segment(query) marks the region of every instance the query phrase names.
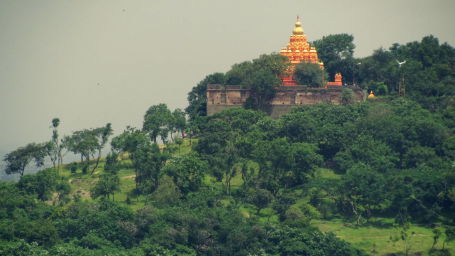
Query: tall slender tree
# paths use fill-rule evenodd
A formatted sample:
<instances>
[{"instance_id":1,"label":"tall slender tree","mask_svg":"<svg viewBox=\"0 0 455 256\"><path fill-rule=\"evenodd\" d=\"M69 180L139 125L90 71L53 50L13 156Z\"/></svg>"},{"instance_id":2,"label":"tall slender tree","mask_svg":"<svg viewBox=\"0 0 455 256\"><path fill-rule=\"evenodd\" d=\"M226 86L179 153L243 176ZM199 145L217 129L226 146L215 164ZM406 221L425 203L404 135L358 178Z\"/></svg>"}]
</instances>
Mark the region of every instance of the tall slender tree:
<instances>
[{"instance_id":1,"label":"tall slender tree","mask_svg":"<svg viewBox=\"0 0 455 256\"><path fill-rule=\"evenodd\" d=\"M51 125L52 131L52 135L51 140L47 143L46 144L45 148L46 152L50 159L52 163L54 168L55 168L59 165L60 161L59 157L60 157L59 151L61 146L60 144L58 131L57 129L60 123L60 122L59 118L55 118L53 119L52 120L52 127Z\"/></svg>"},{"instance_id":2,"label":"tall slender tree","mask_svg":"<svg viewBox=\"0 0 455 256\"><path fill-rule=\"evenodd\" d=\"M92 170L92 175L95 170L98 167L101 156L101 152L104 147L108 141L108 140L111 134L112 136L113 131L111 125L111 123L107 123L105 127L101 127L93 130L93 132L97 138L98 143L97 144L98 156L95 165Z\"/></svg>"}]
</instances>

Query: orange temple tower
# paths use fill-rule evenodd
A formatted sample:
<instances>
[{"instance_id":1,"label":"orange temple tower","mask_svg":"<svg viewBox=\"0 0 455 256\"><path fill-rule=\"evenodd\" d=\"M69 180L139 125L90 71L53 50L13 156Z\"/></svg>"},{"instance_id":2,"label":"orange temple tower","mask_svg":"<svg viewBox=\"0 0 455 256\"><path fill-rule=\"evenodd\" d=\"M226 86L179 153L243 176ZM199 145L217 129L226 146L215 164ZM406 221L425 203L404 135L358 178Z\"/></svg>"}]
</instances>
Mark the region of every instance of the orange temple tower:
<instances>
[{"instance_id":1,"label":"orange temple tower","mask_svg":"<svg viewBox=\"0 0 455 256\"><path fill-rule=\"evenodd\" d=\"M283 82L283 86L293 86L298 84L293 78L293 74L295 70L295 66L300 63L313 63L318 64L322 70L324 68L324 64L319 60L316 48L311 46L308 42L300 21L298 16L293 30L293 34L290 36L290 40L286 47L283 47L280 52L280 54L287 57L292 65L288 69L289 76L285 76L281 78ZM341 87L342 81L341 74L337 74L335 81L327 85L340 85Z\"/></svg>"}]
</instances>

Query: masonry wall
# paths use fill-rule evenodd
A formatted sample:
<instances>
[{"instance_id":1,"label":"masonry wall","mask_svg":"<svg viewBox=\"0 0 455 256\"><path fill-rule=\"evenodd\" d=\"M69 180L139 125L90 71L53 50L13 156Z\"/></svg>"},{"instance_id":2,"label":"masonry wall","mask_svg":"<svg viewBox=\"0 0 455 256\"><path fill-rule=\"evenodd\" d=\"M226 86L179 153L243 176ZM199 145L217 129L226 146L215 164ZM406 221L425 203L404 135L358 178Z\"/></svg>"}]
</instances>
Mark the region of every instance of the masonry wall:
<instances>
[{"instance_id":1,"label":"masonry wall","mask_svg":"<svg viewBox=\"0 0 455 256\"><path fill-rule=\"evenodd\" d=\"M285 87L279 87L274 98L273 98L269 109L269 113L273 118L277 118L288 112L293 108L302 105L322 103L337 104L341 104L342 93L345 88L337 86L326 88L309 88L302 86L289 86ZM240 86L232 86L208 85L207 90L207 114L211 115L215 113L220 112L226 109L237 107L242 107L246 100L250 94L249 90L240 88ZM353 99L355 103L365 101L367 93L360 89L352 89L353 93Z\"/></svg>"}]
</instances>

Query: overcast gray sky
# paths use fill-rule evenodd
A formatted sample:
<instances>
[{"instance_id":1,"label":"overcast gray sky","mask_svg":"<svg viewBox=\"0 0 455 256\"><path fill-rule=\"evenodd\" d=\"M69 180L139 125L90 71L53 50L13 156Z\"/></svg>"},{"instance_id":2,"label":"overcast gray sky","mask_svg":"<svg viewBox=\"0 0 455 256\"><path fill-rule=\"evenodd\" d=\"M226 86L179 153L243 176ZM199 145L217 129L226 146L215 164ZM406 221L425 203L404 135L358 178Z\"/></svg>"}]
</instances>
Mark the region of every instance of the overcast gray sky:
<instances>
[{"instance_id":1,"label":"overcast gray sky","mask_svg":"<svg viewBox=\"0 0 455 256\"><path fill-rule=\"evenodd\" d=\"M50 122L53 117L61 118L61 133L67 134L75 130L101 126L110 121L117 133L122 131L126 125L141 127L143 115L149 106L160 103L167 103L170 108L183 108L187 105L186 93L209 73L227 71L232 64L252 59L263 53L276 52L287 43L297 14L301 17L305 32L311 41L330 34L341 33L354 34L357 57L366 56L379 47L388 48L394 42L402 43L419 40L426 35L433 34L441 41L455 46L454 19L455 0L384 0L378 1L356 0L282 1L272 0L236 1L230 0L166 1L152 0L120 1L70 0L41 1L0 0L0 155L26 143L46 141L50 136Z\"/></svg>"}]
</instances>

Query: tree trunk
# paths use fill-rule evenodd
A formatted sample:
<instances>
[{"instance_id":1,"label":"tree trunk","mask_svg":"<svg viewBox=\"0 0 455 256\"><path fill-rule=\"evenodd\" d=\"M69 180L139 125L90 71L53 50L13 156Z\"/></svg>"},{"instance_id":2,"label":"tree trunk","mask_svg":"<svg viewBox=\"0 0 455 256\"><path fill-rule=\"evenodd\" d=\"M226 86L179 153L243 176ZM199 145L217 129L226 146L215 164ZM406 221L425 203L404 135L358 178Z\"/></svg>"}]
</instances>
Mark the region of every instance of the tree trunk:
<instances>
[{"instance_id":1,"label":"tree trunk","mask_svg":"<svg viewBox=\"0 0 455 256\"><path fill-rule=\"evenodd\" d=\"M231 181L232 177L230 176L228 183L228 194L230 197L231 193Z\"/></svg>"},{"instance_id":2,"label":"tree trunk","mask_svg":"<svg viewBox=\"0 0 455 256\"><path fill-rule=\"evenodd\" d=\"M350 202L353 212L357 217L356 221L357 227L360 223L361 215L357 210L352 200L348 201Z\"/></svg>"},{"instance_id":3,"label":"tree trunk","mask_svg":"<svg viewBox=\"0 0 455 256\"><path fill-rule=\"evenodd\" d=\"M159 185L159 177L156 177L154 180L154 190L156 190Z\"/></svg>"},{"instance_id":4,"label":"tree trunk","mask_svg":"<svg viewBox=\"0 0 455 256\"><path fill-rule=\"evenodd\" d=\"M138 187L138 172L136 168L134 169L135 171L135 188L137 191Z\"/></svg>"},{"instance_id":5,"label":"tree trunk","mask_svg":"<svg viewBox=\"0 0 455 256\"><path fill-rule=\"evenodd\" d=\"M99 149L98 154L97 160L95 165L92 170L91 174L92 176L94 172L97 167L98 167L101 156L101 149Z\"/></svg>"},{"instance_id":6,"label":"tree trunk","mask_svg":"<svg viewBox=\"0 0 455 256\"><path fill-rule=\"evenodd\" d=\"M228 174L226 174L225 182L226 190L226 194L229 195L230 195L231 185L230 186L231 180L232 177Z\"/></svg>"},{"instance_id":7,"label":"tree trunk","mask_svg":"<svg viewBox=\"0 0 455 256\"><path fill-rule=\"evenodd\" d=\"M63 156L64 156L60 151L59 153L59 168L63 163Z\"/></svg>"}]
</instances>

